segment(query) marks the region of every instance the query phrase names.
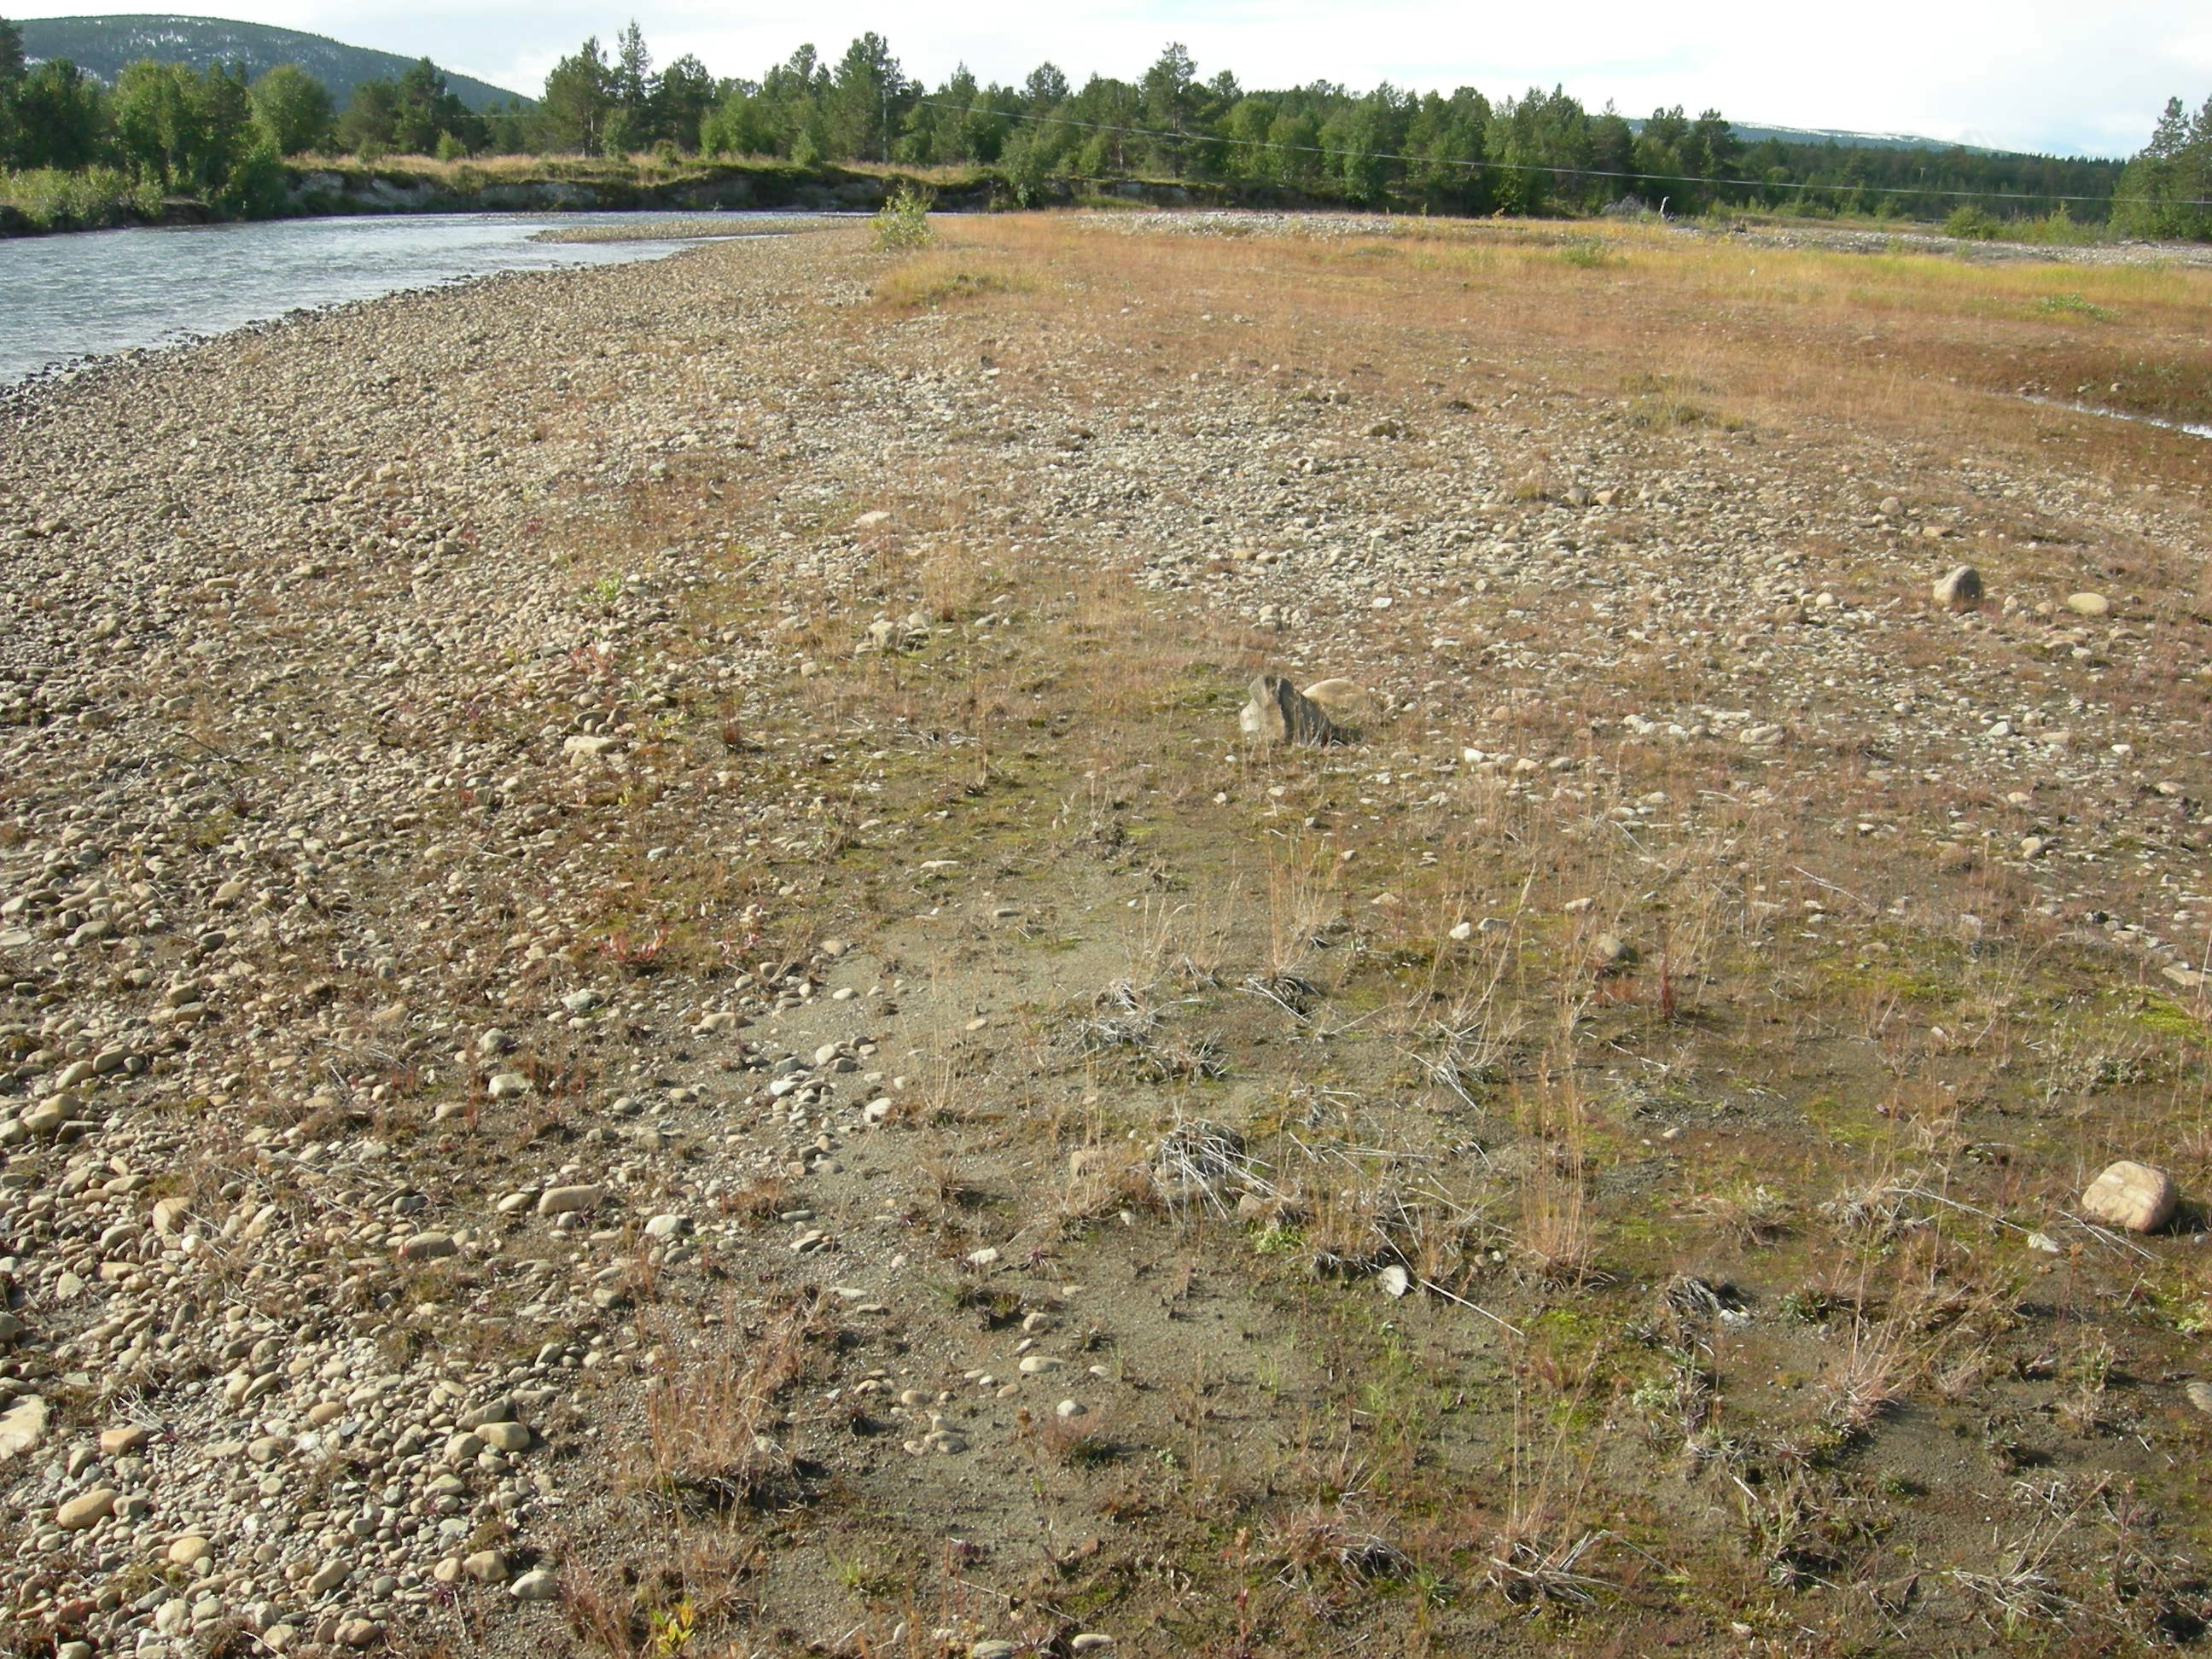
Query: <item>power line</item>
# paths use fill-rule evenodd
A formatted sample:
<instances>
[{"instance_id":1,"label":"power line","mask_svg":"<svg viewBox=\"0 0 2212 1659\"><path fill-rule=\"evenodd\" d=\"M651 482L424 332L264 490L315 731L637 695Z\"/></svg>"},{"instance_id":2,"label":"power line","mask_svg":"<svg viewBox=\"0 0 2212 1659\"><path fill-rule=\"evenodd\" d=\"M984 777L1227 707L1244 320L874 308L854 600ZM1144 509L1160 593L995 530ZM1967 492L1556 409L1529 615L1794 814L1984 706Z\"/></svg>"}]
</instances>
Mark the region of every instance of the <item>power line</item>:
<instances>
[{"instance_id":1,"label":"power line","mask_svg":"<svg viewBox=\"0 0 2212 1659\"><path fill-rule=\"evenodd\" d=\"M2152 198L2032 192L2009 197L2003 191L1746 179L1617 171L1481 159L1420 156L1387 152L1332 149L1326 147L1214 135L1198 135L1112 124L1089 122L1062 116L993 111L991 114L1004 118L1181 143L1213 142L1253 149L1430 166L1455 167L1471 171L1528 172L1558 176L1740 187L1756 190L1790 190L1983 199L2212 208L2212 200L2191 199L2162 203ZM974 107L927 97L915 100L919 106L969 114Z\"/></svg>"}]
</instances>

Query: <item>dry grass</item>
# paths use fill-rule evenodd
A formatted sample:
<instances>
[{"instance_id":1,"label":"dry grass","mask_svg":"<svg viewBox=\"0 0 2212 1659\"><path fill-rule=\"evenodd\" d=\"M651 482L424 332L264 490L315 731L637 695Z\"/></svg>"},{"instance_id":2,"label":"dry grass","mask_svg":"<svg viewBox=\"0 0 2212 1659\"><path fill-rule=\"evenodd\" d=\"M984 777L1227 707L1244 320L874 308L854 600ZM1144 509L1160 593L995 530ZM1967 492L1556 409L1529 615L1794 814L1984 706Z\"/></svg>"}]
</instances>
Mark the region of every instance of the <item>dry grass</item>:
<instances>
[{"instance_id":1,"label":"dry grass","mask_svg":"<svg viewBox=\"0 0 2212 1659\"><path fill-rule=\"evenodd\" d=\"M682 1338L672 1331L644 1400L645 1436L629 1455L626 1478L630 1487L684 1509L722 1510L758 1504L769 1499L790 1473L790 1457L772 1433L778 1396L808 1372L811 1346L825 1333L823 1312L802 1300L775 1310L757 1326L735 1325L732 1336Z\"/></svg>"},{"instance_id":2,"label":"dry grass","mask_svg":"<svg viewBox=\"0 0 2212 1659\"><path fill-rule=\"evenodd\" d=\"M1146 295L1152 327L1183 321L1178 354L1186 368L1249 377L1240 353L1281 352L1322 332L1340 337L1383 371L1419 378L1429 338L1514 340L1527 368L1570 378L1587 394L1624 403L1631 418L1662 427L1757 421L1782 428L1815 418L1899 437L1969 423L1980 441L2042 462L2057 434L2069 464L2190 484L2203 443L2024 403L2023 387L2179 419L2212 419L2212 353L2195 325L2212 292L2212 270L2190 265L1974 262L1930 253L1864 254L1781 250L1630 227L1577 228L1608 256L1602 270L1561 261L1562 233L1538 226L1431 225L1370 240L1079 235L1046 216L948 222L924 289L989 252L994 276L1036 286L1025 302L1057 310L1107 285ZM1196 313L1231 293L1252 326L1228 332L1200 323ZM2096 319L2045 303L2054 299L2097 307Z\"/></svg>"}]
</instances>

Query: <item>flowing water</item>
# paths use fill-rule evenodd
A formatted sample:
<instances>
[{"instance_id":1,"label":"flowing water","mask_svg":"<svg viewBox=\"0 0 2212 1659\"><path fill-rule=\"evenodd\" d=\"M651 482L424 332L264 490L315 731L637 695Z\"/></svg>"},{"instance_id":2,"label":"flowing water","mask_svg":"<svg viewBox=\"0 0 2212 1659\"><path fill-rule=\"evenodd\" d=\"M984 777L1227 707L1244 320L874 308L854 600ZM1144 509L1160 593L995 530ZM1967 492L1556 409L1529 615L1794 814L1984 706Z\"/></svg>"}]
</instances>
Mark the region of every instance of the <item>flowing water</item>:
<instances>
[{"instance_id":1,"label":"flowing water","mask_svg":"<svg viewBox=\"0 0 2212 1659\"><path fill-rule=\"evenodd\" d=\"M2212 439L2212 425L2182 422L2063 399L2022 394L2025 401L2044 406L2061 409L2076 413L2147 425L2201 438Z\"/></svg>"},{"instance_id":2,"label":"flowing water","mask_svg":"<svg viewBox=\"0 0 2212 1659\"><path fill-rule=\"evenodd\" d=\"M76 359L175 343L309 308L499 271L626 262L665 257L687 244L668 240L555 244L532 240L541 228L665 221L666 215L567 214L552 216L464 214L382 217L337 217L174 228L147 228L0 240L0 386ZM732 234L761 234L806 216L726 215Z\"/></svg>"}]
</instances>

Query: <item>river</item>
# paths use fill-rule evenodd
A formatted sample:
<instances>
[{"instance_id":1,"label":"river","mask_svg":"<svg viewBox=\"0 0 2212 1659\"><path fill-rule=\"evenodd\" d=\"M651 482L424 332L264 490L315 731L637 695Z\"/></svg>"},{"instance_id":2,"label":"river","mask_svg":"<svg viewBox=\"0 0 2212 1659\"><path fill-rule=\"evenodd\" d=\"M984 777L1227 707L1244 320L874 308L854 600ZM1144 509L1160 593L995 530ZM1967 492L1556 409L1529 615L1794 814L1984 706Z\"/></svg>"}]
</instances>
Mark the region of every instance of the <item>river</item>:
<instances>
[{"instance_id":1,"label":"river","mask_svg":"<svg viewBox=\"0 0 2212 1659\"><path fill-rule=\"evenodd\" d=\"M532 240L541 228L633 223L649 216L592 214L524 216L463 214L382 217L337 217L185 228L144 228L0 240L0 386L78 359L174 343L314 307L500 271L627 262L665 257L688 245L678 240L550 244ZM732 234L760 234L814 215L726 214Z\"/></svg>"}]
</instances>

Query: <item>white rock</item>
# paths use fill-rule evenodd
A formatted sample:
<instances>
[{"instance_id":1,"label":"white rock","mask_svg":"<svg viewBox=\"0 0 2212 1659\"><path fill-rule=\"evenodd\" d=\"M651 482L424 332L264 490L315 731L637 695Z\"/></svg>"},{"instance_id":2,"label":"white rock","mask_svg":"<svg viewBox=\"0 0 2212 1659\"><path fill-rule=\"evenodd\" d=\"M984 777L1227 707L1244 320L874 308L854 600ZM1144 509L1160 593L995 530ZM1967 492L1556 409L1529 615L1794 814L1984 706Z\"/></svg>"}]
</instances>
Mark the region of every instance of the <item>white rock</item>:
<instances>
[{"instance_id":1,"label":"white rock","mask_svg":"<svg viewBox=\"0 0 2212 1659\"><path fill-rule=\"evenodd\" d=\"M33 1394L16 1398L0 1416L0 1463L36 1449L45 1441L49 1420L48 1409L43 1398Z\"/></svg>"},{"instance_id":2,"label":"white rock","mask_svg":"<svg viewBox=\"0 0 2212 1659\"><path fill-rule=\"evenodd\" d=\"M2177 1196L2173 1182L2166 1173L2153 1166L2123 1159L2106 1167L2082 1194L2079 1205L2084 1215L2100 1224L2137 1233L2152 1233L2166 1224L2173 1214Z\"/></svg>"},{"instance_id":3,"label":"white rock","mask_svg":"<svg viewBox=\"0 0 2212 1659\"><path fill-rule=\"evenodd\" d=\"M597 1208L605 1199L605 1188L598 1184L576 1184L549 1188L539 1196L536 1207L537 1213L544 1216L584 1212Z\"/></svg>"},{"instance_id":4,"label":"white rock","mask_svg":"<svg viewBox=\"0 0 2212 1659\"><path fill-rule=\"evenodd\" d=\"M1323 679L1306 687L1302 696L1320 707L1331 721L1354 728L1378 719L1382 711L1381 701L1370 690L1348 678L1339 677Z\"/></svg>"}]
</instances>

